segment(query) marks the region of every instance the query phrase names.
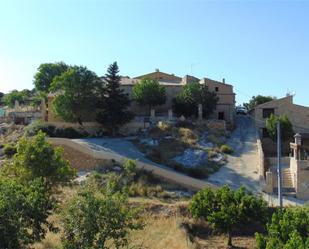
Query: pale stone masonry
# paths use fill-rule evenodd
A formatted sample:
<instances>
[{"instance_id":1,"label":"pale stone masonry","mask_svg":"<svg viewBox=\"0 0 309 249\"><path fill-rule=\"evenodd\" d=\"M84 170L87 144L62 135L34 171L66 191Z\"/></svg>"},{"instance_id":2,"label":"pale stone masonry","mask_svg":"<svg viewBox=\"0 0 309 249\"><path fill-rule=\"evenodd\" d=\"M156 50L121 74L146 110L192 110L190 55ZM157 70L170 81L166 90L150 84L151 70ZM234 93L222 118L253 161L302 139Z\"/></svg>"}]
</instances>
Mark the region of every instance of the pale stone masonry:
<instances>
[{"instance_id":1,"label":"pale stone masonry","mask_svg":"<svg viewBox=\"0 0 309 249\"><path fill-rule=\"evenodd\" d=\"M257 106L254 111L254 117L256 122L256 126L260 133L263 134L263 130L265 127L265 121L272 113L277 116L286 114L293 126L295 133L309 133L309 107L298 105L293 103L293 96L291 95L283 98L273 100Z\"/></svg>"},{"instance_id":2,"label":"pale stone masonry","mask_svg":"<svg viewBox=\"0 0 309 249\"><path fill-rule=\"evenodd\" d=\"M205 78L200 79L193 76L187 75L181 78L173 74L169 74L159 71L157 68L156 71L151 73L132 78L126 77L122 77L121 82L121 88L132 97L132 89L135 84L141 79L146 78L158 80L160 84L165 86L166 90L167 101L164 105L156 107L156 113L160 115L160 114L167 115L168 110L172 108L172 101L175 96L181 91L184 85L196 82L207 85L209 90L216 93L219 99L216 109L210 118L224 120L228 122L232 123L234 118L235 100L235 94L233 90L233 86L229 84L225 83L224 78L221 82ZM147 108L138 106L137 103L133 103L131 107L130 107L132 111L139 115L149 115L149 111Z\"/></svg>"},{"instance_id":3,"label":"pale stone masonry","mask_svg":"<svg viewBox=\"0 0 309 249\"><path fill-rule=\"evenodd\" d=\"M165 86L167 99L164 105L155 107L155 115L164 116L174 116L170 112L172 108L172 101L175 96L182 91L183 86L194 82L198 82L201 84L206 84L209 90L215 92L219 99L216 109L210 118L213 119L220 119L233 124L235 104L235 94L233 91L233 86L229 84L226 84L224 78L221 82L205 78L200 79L193 76L187 75L181 78L175 75L161 72L157 69L154 72L132 78L125 76L121 76L121 87L129 96L132 100L132 90L135 84L140 80L144 78L154 79L158 80L160 84ZM141 107L134 100L129 108L136 116L150 116L150 111L146 106ZM54 122L61 121L60 119L56 118L51 107L54 96L53 94L49 94L48 99L48 122Z\"/></svg>"}]
</instances>

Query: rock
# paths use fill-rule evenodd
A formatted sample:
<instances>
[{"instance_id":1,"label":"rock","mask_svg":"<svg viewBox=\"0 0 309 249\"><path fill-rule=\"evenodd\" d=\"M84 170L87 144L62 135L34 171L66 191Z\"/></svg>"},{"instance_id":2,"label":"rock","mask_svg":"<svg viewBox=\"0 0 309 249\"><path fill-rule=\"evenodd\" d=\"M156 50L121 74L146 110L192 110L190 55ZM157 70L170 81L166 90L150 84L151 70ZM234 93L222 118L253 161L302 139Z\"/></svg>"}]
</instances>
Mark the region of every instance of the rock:
<instances>
[{"instance_id":1,"label":"rock","mask_svg":"<svg viewBox=\"0 0 309 249\"><path fill-rule=\"evenodd\" d=\"M208 158L208 155L206 151L198 149L194 149L190 148L188 149L186 149L182 155L178 156L173 159L174 161L181 164L186 167L195 167L207 162Z\"/></svg>"},{"instance_id":2,"label":"rock","mask_svg":"<svg viewBox=\"0 0 309 249\"><path fill-rule=\"evenodd\" d=\"M224 158L224 156L220 153L218 153L210 159L211 161L218 162L222 161Z\"/></svg>"},{"instance_id":3,"label":"rock","mask_svg":"<svg viewBox=\"0 0 309 249\"><path fill-rule=\"evenodd\" d=\"M76 182L80 183L86 181L86 179L90 176L91 172L81 171L80 170L77 174L77 178L73 180Z\"/></svg>"},{"instance_id":4,"label":"rock","mask_svg":"<svg viewBox=\"0 0 309 249\"><path fill-rule=\"evenodd\" d=\"M198 142L198 144L201 148L206 149L210 148L214 148L216 146L211 142L209 141L208 138L209 133L206 131L205 131Z\"/></svg>"},{"instance_id":5,"label":"rock","mask_svg":"<svg viewBox=\"0 0 309 249\"><path fill-rule=\"evenodd\" d=\"M149 146L158 146L159 144L158 140L153 139L149 138L145 138L143 139L142 139L139 141L143 144L145 144Z\"/></svg>"},{"instance_id":6,"label":"rock","mask_svg":"<svg viewBox=\"0 0 309 249\"><path fill-rule=\"evenodd\" d=\"M116 166L111 169L116 172L121 172L122 170L122 168L118 166Z\"/></svg>"}]
</instances>

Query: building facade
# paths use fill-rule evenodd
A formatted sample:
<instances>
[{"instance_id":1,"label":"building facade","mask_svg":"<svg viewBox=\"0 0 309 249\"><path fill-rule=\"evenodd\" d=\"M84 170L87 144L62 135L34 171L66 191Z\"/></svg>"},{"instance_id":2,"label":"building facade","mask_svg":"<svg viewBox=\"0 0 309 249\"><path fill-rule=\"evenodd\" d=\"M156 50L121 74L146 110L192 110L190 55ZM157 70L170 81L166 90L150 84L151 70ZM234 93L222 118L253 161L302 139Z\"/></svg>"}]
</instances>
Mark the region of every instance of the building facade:
<instances>
[{"instance_id":1,"label":"building facade","mask_svg":"<svg viewBox=\"0 0 309 249\"><path fill-rule=\"evenodd\" d=\"M304 138L309 136L309 107L298 105L293 103L293 96L286 96L286 97L278 99L273 100L257 106L254 111L254 115L256 126L259 131L261 135L265 134L266 119L272 114L279 116L282 115L286 115L289 119L293 126L294 133L300 133Z\"/></svg>"},{"instance_id":2,"label":"building facade","mask_svg":"<svg viewBox=\"0 0 309 249\"><path fill-rule=\"evenodd\" d=\"M156 115L167 116L170 109L172 109L172 99L177 96L181 92L183 87L187 84L191 83L196 82L207 85L209 90L215 92L219 98L216 109L210 118L215 119L220 119L232 123L234 118L235 100L235 94L233 91L233 86L229 84L226 84L224 78L222 82L216 81L206 78L199 79L193 76L187 75L181 78L175 75L162 72L160 72L157 68L154 72L132 78L125 76L121 76L121 87L129 96L132 99L134 85L141 79L146 78L158 80L161 85L165 86L166 92L166 103L163 105L155 107L155 111ZM150 114L148 108L139 106L135 101L131 101L133 102L129 108L135 115L140 116L149 116ZM48 122L55 122L60 121L54 114L51 107L52 106L52 102L55 96L51 93L48 98Z\"/></svg>"}]
</instances>

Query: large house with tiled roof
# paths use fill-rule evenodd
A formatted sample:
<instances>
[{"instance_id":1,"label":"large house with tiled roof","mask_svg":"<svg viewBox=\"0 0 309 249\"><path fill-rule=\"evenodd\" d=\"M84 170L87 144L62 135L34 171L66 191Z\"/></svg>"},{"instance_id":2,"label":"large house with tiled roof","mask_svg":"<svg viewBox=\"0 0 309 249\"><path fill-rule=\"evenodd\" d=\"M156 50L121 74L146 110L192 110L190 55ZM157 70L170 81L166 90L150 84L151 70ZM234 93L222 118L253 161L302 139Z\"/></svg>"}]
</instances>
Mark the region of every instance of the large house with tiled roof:
<instances>
[{"instance_id":1,"label":"large house with tiled roof","mask_svg":"<svg viewBox=\"0 0 309 249\"><path fill-rule=\"evenodd\" d=\"M156 116L157 115L167 116L168 110L172 109L172 101L175 96L181 91L184 85L189 84L193 82L198 82L201 84L206 84L209 90L215 92L219 99L216 109L210 118L216 119L220 119L225 120L228 122L233 122L234 113L235 105L235 95L233 91L233 86L229 84L225 83L224 78L221 82L205 78L200 79L193 76L187 75L183 77L179 77L175 75L162 72L157 69L155 71L150 73L132 78L125 76L121 76L121 87L132 99L132 90L134 85L140 80L144 78L154 79L158 80L160 84L165 86L166 92L166 102L164 105L155 107ZM147 108L139 106L134 100L129 108L138 116L145 116L149 115L149 111ZM55 117L50 110L48 116L48 121L54 121ZM50 107L53 97L51 94L48 102Z\"/></svg>"}]
</instances>

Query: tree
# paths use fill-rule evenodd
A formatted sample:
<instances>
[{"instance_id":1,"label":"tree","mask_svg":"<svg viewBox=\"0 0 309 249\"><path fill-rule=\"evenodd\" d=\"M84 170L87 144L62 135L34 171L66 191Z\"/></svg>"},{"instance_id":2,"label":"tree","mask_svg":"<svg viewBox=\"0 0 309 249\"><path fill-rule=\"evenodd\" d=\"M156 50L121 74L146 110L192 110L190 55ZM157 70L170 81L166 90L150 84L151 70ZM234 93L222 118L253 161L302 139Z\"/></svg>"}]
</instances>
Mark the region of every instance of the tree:
<instances>
[{"instance_id":1,"label":"tree","mask_svg":"<svg viewBox=\"0 0 309 249\"><path fill-rule=\"evenodd\" d=\"M130 104L130 100L128 96L120 87L120 82L119 69L116 61L110 65L105 76L104 81L104 86L100 90L100 97L97 104L98 111L97 115L96 120L100 123L105 127L114 135L119 128L119 127L128 122L133 118L133 114L127 110L127 109Z\"/></svg>"},{"instance_id":2,"label":"tree","mask_svg":"<svg viewBox=\"0 0 309 249\"><path fill-rule=\"evenodd\" d=\"M162 84L161 86L158 81L153 79L144 78L136 84L134 85L133 90L133 98L139 105L144 106L148 106L150 111L153 107L160 105L163 105L166 101L166 97L165 88Z\"/></svg>"},{"instance_id":3,"label":"tree","mask_svg":"<svg viewBox=\"0 0 309 249\"><path fill-rule=\"evenodd\" d=\"M246 110L251 110L255 108L255 107L259 105L273 100L277 98L269 96L256 95L258 96L253 96L248 103L244 103L243 105L248 109Z\"/></svg>"},{"instance_id":4,"label":"tree","mask_svg":"<svg viewBox=\"0 0 309 249\"><path fill-rule=\"evenodd\" d=\"M0 183L0 237L1 239L0 248L15 249L26 248L26 246L40 240L46 235L47 227L52 228L52 224L47 221L47 219L53 209L53 205L48 192L42 181L38 178L24 185L14 180L1 178Z\"/></svg>"},{"instance_id":5,"label":"tree","mask_svg":"<svg viewBox=\"0 0 309 249\"><path fill-rule=\"evenodd\" d=\"M273 114L272 113L270 117L266 119L266 128L268 133L273 141L276 141L277 137L277 124L278 120L280 122L281 134L281 138L283 141L287 141L293 138L294 133L293 128L293 127L287 116L288 115L282 115L278 117Z\"/></svg>"},{"instance_id":6,"label":"tree","mask_svg":"<svg viewBox=\"0 0 309 249\"><path fill-rule=\"evenodd\" d=\"M54 186L60 183L64 183L70 180L74 176L74 172L69 165L69 162L62 159L62 155L63 149L59 147L53 148L51 144L46 141L45 134L39 131L37 135L31 138L27 137L23 137L18 141L17 146L17 153L13 156L13 165L6 165L3 170L2 175L11 175L16 177L23 183L33 180L38 177L43 179L44 183L49 190Z\"/></svg>"},{"instance_id":7,"label":"tree","mask_svg":"<svg viewBox=\"0 0 309 249\"><path fill-rule=\"evenodd\" d=\"M54 91L56 96L52 103L54 112L63 119L68 122L77 122L81 125L85 120L89 120L89 113L92 113L96 106L97 96L97 91L101 84L100 80L95 73L89 70L85 67L79 66L74 66L66 71L62 74L54 78L52 83L51 90Z\"/></svg>"},{"instance_id":8,"label":"tree","mask_svg":"<svg viewBox=\"0 0 309 249\"><path fill-rule=\"evenodd\" d=\"M36 90L41 91L46 93L49 92L52 82L55 77L55 76L59 76L67 70L69 69L69 66L62 62L58 62L56 63L45 63L41 64L37 70L36 74L34 76L34 83Z\"/></svg>"},{"instance_id":9,"label":"tree","mask_svg":"<svg viewBox=\"0 0 309 249\"><path fill-rule=\"evenodd\" d=\"M129 206L127 196L120 193L111 194L103 193L96 193L90 190L86 190L86 191L79 193L70 204L63 217L64 229L63 245L64 249L87 248L99 249L118 248L128 245L127 236L131 230L141 229L142 226L138 219L138 215L137 210Z\"/></svg>"},{"instance_id":10,"label":"tree","mask_svg":"<svg viewBox=\"0 0 309 249\"><path fill-rule=\"evenodd\" d=\"M10 107L14 107L15 103L15 101L22 102L25 98L26 97L24 93L25 92L14 90L4 95L2 99L5 104L6 105Z\"/></svg>"},{"instance_id":11,"label":"tree","mask_svg":"<svg viewBox=\"0 0 309 249\"><path fill-rule=\"evenodd\" d=\"M187 117L194 116L198 116L198 105L202 103L203 113L203 117L206 118L215 110L218 100L218 98L215 93L208 91L208 87L206 85L195 82L196 83L191 83L184 86L182 90L173 100L173 106L174 112L178 115L183 115Z\"/></svg>"},{"instance_id":12,"label":"tree","mask_svg":"<svg viewBox=\"0 0 309 249\"><path fill-rule=\"evenodd\" d=\"M231 190L227 185L215 191L207 188L194 195L190 204L189 209L194 218L202 218L211 223L215 229L228 234L228 245L232 246L232 235L236 228L241 225L246 225L253 221L262 221L266 216L266 202L261 197L257 197L246 191L244 187L242 187L235 191Z\"/></svg>"},{"instance_id":13,"label":"tree","mask_svg":"<svg viewBox=\"0 0 309 249\"><path fill-rule=\"evenodd\" d=\"M299 207L288 207L290 208L276 210L278 211L273 214L271 221L267 226L267 237L257 233L256 238L258 249L275 249L279 248L288 249L304 249L309 248L309 213L308 209Z\"/></svg>"}]
</instances>

